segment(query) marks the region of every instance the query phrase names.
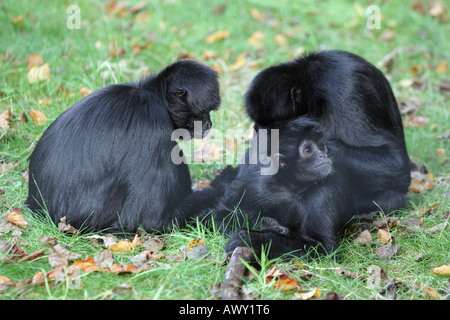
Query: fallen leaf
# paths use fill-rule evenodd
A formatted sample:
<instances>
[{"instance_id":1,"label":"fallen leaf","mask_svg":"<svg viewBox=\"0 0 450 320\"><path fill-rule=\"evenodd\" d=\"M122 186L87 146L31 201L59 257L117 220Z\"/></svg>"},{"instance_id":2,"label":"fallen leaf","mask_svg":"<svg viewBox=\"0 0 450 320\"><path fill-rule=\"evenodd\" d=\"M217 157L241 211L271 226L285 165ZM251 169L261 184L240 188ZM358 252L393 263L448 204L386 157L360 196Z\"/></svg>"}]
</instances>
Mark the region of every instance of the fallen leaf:
<instances>
[{"instance_id":1,"label":"fallen leaf","mask_svg":"<svg viewBox=\"0 0 450 320\"><path fill-rule=\"evenodd\" d=\"M113 254L112 251L106 250L102 250L94 257L93 261L95 264L96 265L102 268L109 268L113 266L115 261L114 260Z\"/></svg>"},{"instance_id":2,"label":"fallen leaf","mask_svg":"<svg viewBox=\"0 0 450 320\"><path fill-rule=\"evenodd\" d=\"M14 17L10 20L12 24L18 24L23 22L24 20L23 16L21 15L17 17Z\"/></svg>"},{"instance_id":3,"label":"fallen leaf","mask_svg":"<svg viewBox=\"0 0 450 320\"><path fill-rule=\"evenodd\" d=\"M294 293L295 298L299 299L300 300L308 300L312 298L316 298L321 296L321 292L319 288L315 288L310 291L302 293Z\"/></svg>"},{"instance_id":4,"label":"fallen leaf","mask_svg":"<svg viewBox=\"0 0 450 320\"><path fill-rule=\"evenodd\" d=\"M68 265L68 261L78 259L81 255L77 253L72 252L69 250L58 244L54 245L56 246L53 246L52 250L48 258L49 264L53 267L55 267L59 265Z\"/></svg>"},{"instance_id":5,"label":"fallen leaf","mask_svg":"<svg viewBox=\"0 0 450 320\"><path fill-rule=\"evenodd\" d=\"M379 257L385 259L387 259L391 257L396 255L401 247L402 246L396 245L394 241L391 242L389 242L381 246L377 246L375 254Z\"/></svg>"},{"instance_id":6,"label":"fallen leaf","mask_svg":"<svg viewBox=\"0 0 450 320\"><path fill-rule=\"evenodd\" d=\"M141 45L135 44L132 46L132 50L134 54L138 54L140 52L145 49L149 49L153 46L149 43L147 44Z\"/></svg>"},{"instance_id":7,"label":"fallen leaf","mask_svg":"<svg viewBox=\"0 0 450 320\"><path fill-rule=\"evenodd\" d=\"M446 150L443 148L438 148L436 149L437 157L440 159L446 158Z\"/></svg>"},{"instance_id":8,"label":"fallen leaf","mask_svg":"<svg viewBox=\"0 0 450 320\"><path fill-rule=\"evenodd\" d=\"M251 8L250 11L250 15L256 20L260 22L262 22L264 19L264 17L260 10L259 10L255 8Z\"/></svg>"},{"instance_id":9,"label":"fallen leaf","mask_svg":"<svg viewBox=\"0 0 450 320\"><path fill-rule=\"evenodd\" d=\"M263 46L263 44L261 42L261 40L265 38L266 36L264 32L260 31L256 31L248 38L247 43L253 47L256 48L262 48Z\"/></svg>"},{"instance_id":10,"label":"fallen leaf","mask_svg":"<svg viewBox=\"0 0 450 320\"><path fill-rule=\"evenodd\" d=\"M226 30L221 30L213 33L206 38L205 41L207 44L211 44L216 42L221 41L229 37L230 37L230 31Z\"/></svg>"},{"instance_id":11,"label":"fallen leaf","mask_svg":"<svg viewBox=\"0 0 450 320\"><path fill-rule=\"evenodd\" d=\"M124 48L120 47L115 47L117 46L113 43L110 43L109 46L109 56L113 58L116 58L122 56L125 52Z\"/></svg>"},{"instance_id":12,"label":"fallen leaf","mask_svg":"<svg viewBox=\"0 0 450 320\"><path fill-rule=\"evenodd\" d=\"M23 228L27 228L28 227L28 223L24 217L22 213L23 212L22 208L17 208L17 207L8 211L6 219L13 224Z\"/></svg>"},{"instance_id":13,"label":"fallen leaf","mask_svg":"<svg viewBox=\"0 0 450 320\"><path fill-rule=\"evenodd\" d=\"M43 112L37 110L31 109L30 113L30 117L31 117L34 123L34 124L39 125L44 125L46 122L47 117L46 116Z\"/></svg>"},{"instance_id":14,"label":"fallen leaf","mask_svg":"<svg viewBox=\"0 0 450 320\"><path fill-rule=\"evenodd\" d=\"M282 34L278 34L276 35L275 35L274 39L277 44L282 47L287 47L289 44L287 37Z\"/></svg>"},{"instance_id":15,"label":"fallen leaf","mask_svg":"<svg viewBox=\"0 0 450 320\"><path fill-rule=\"evenodd\" d=\"M422 296L426 298L437 299L442 299L442 296L434 289L428 286L423 283L420 284L421 289L423 289L424 293L426 293Z\"/></svg>"},{"instance_id":16,"label":"fallen leaf","mask_svg":"<svg viewBox=\"0 0 450 320\"><path fill-rule=\"evenodd\" d=\"M389 280L389 279L384 269L375 265L370 265L367 269L368 276L366 280L367 285L369 288L373 288L373 287L377 288L381 287L381 285Z\"/></svg>"},{"instance_id":17,"label":"fallen leaf","mask_svg":"<svg viewBox=\"0 0 450 320\"><path fill-rule=\"evenodd\" d=\"M437 1L433 3L428 11L428 14L433 17L438 17L439 19L443 19L445 16L446 12L444 4L441 2Z\"/></svg>"},{"instance_id":18,"label":"fallen leaf","mask_svg":"<svg viewBox=\"0 0 450 320\"><path fill-rule=\"evenodd\" d=\"M330 291L329 293L328 291L324 298L326 300L344 300L344 294L337 294L336 292Z\"/></svg>"},{"instance_id":19,"label":"fallen leaf","mask_svg":"<svg viewBox=\"0 0 450 320\"><path fill-rule=\"evenodd\" d=\"M447 73L447 63L445 61L441 61L443 62L439 63L435 69L436 72L439 73L443 74Z\"/></svg>"},{"instance_id":20,"label":"fallen leaf","mask_svg":"<svg viewBox=\"0 0 450 320\"><path fill-rule=\"evenodd\" d=\"M362 278L358 272L353 272L343 268L339 268L335 270L335 273L340 276L347 278L354 279L362 279Z\"/></svg>"},{"instance_id":21,"label":"fallen leaf","mask_svg":"<svg viewBox=\"0 0 450 320\"><path fill-rule=\"evenodd\" d=\"M10 126L11 111L12 110L8 109L6 110L0 114L0 128L8 129Z\"/></svg>"},{"instance_id":22,"label":"fallen leaf","mask_svg":"<svg viewBox=\"0 0 450 320\"><path fill-rule=\"evenodd\" d=\"M301 288L300 287L297 280L298 279L293 278L288 275L283 271L280 271L277 266L276 266L271 269L268 272L265 277L266 283L270 283L274 282L273 287L281 291L288 291Z\"/></svg>"},{"instance_id":23,"label":"fallen leaf","mask_svg":"<svg viewBox=\"0 0 450 320\"><path fill-rule=\"evenodd\" d=\"M437 232L442 230L447 226L448 222L449 221L444 221L446 222L441 223L430 228L425 229L425 230L430 232L432 233Z\"/></svg>"},{"instance_id":24,"label":"fallen leaf","mask_svg":"<svg viewBox=\"0 0 450 320\"><path fill-rule=\"evenodd\" d=\"M51 71L51 70L48 63L46 63L41 66L36 66L31 68L28 73L28 80L30 84L32 84L38 81L44 81L50 79Z\"/></svg>"},{"instance_id":25,"label":"fallen leaf","mask_svg":"<svg viewBox=\"0 0 450 320\"><path fill-rule=\"evenodd\" d=\"M180 251L189 259L199 260L205 258L208 254L208 250L205 242L201 239L196 239L194 240L189 242L186 247L184 247L180 248Z\"/></svg>"},{"instance_id":26,"label":"fallen leaf","mask_svg":"<svg viewBox=\"0 0 450 320\"><path fill-rule=\"evenodd\" d=\"M123 240L125 241L120 241L108 247L108 251L109 250L113 252L127 252L132 251L134 247L132 243L129 241Z\"/></svg>"},{"instance_id":27,"label":"fallen leaf","mask_svg":"<svg viewBox=\"0 0 450 320\"><path fill-rule=\"evenodd\" d=\"M244 67L246 63L246 58L244 54L239 54L241 55L238 55L233 65L232 65L227 69L230 71L236 71Z\"/></svg>"},{"instance_id":28,"label":"fallen leaf","mask_svg":"<svg viewBox=\"0 0 450 320\"><path fill-rule=\"evenodd\" d=\"M378 232L378 234L380 241L382 244L390 242L393 238L393 237L389 232L382 229L379 229Z\"/></svg>"},{"instance_id":29,"label":"fallen leaf","mask_svg":"<svg viewBox=\"0 0 450 320\"><path fill-rule=\"evenodd\" d=\"M79 232L79 231L69 224L67 224L67 220L66 216L65 216L61 218L59 223L58 224L58 230L61 232L72 234L78 234Z\"/></svg>"},{"instance_id":30,"label":"fallen leaf","mask_svg":"<svg viewBox=\"0 0 450 320\"><path fill-rule=\"evenodd\" d=\"M369 231L370 230L364 230L355 238L355 242L362 245L367 246L372 242L372 237Z\"/></svg>"},{"instance_id":31,"label":"fallen leaf","mask_svg":"<svg viewBox=\"0 0 450 320\"><path fill-rule=\"evenodd\" d=\"M380 36L380 38L382 41L386 41L391 40L396 36L396 32L394 30L390 29L386 29Z\"/></svg>"},{"instance_id":32,"label":"fallen leaf","mask_svg":"<svg viewBox=\"0 0 450 320\"><path fill-rule=\"evenodd\" d=\"M82 87L79 91L79 94L83 96L84 97L90 94L91 92L92 94L92 90L86 87Z\"/></svg>"},{"instance_id":33,"label":"fallen leaf","mask_svg":"<svg viewBox=\"0 0 450 320\"><path fill-rule=\"evenodd\" d=\"M418 193L424 193L434 188L434 184L432 182L426 181L422 181L415 179L411 179L411 181L410 185L408 189L409 192Z\"/></svg>"},{"instance_id":34,"label":"fallen leaf","mask_svg":"<svg viewBox=\"0 0 450 320\"><path fill-rule=\"evenodd\" d=\"M9 242L5 241L0 241L0 263L13 261L24 257L26 254L20 247L18 244L14 243L15 244L10 244Z\"/></svg>"},{"instance_id":35,"label":"fallen leaf","mask_svg":"<svg viewBox=\"0 0 450 320\"><path fill-rule=\"evenodd\" d=\"M0 285L4 285L11 286L13 283L8 277L4 276L0 276Z\"/></svg>"},{"instance_id":36,"label":"fallen leaf","mask_svg":"<svg viewBox=\"0 0 450 320\"><path fill-rule=\"evenodd\" d=\"M450 265L442 265L442 266L434 268L433 271L434 274L439 275L450 275Z\"/></svg>"},{"instance_id":37,"label":"fallen leaf","mask_svg":"<svg viewBox=\"0 0 450 320\"><path fill-rule=\"evenodd\" d=\"M85 272L93 272L102 270L102 268L96 264L93 257L87 257L89 258L78 260L73 262L72 266L76 266L77 267L81 270Z\"/></svg>"},{"instance_id":38,"label":"fallen leaf","mask_svg":"<svg viewBox=\"0 0 450 320\"><path fill-rule=\"evenodd\" d=\"M25 59L26 62L28 62L28 70L32 69L33 67L37 67L42 65L44 62L44 61L43 57L36 53L31 53L33 54L29 54Z\"/></svg>"}]
</instances>

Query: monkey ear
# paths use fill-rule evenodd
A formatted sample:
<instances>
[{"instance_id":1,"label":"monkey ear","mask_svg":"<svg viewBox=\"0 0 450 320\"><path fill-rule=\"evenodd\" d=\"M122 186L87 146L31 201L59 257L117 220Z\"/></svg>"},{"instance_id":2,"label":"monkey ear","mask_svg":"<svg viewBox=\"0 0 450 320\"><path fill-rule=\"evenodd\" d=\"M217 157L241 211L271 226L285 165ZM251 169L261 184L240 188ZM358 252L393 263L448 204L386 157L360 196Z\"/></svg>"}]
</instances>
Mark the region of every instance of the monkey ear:
<instances>
[{"instance_id":1,"label":"monkey ear","mask_svg":"<svg viewBox=\"0 0 450 320\"><path fill-rule=\"evenodd\" d=\"M292 87L291 90L290 95L292 100L298 103L301 101L301 89L297 87Z\"/></svg>"}]
</instances>

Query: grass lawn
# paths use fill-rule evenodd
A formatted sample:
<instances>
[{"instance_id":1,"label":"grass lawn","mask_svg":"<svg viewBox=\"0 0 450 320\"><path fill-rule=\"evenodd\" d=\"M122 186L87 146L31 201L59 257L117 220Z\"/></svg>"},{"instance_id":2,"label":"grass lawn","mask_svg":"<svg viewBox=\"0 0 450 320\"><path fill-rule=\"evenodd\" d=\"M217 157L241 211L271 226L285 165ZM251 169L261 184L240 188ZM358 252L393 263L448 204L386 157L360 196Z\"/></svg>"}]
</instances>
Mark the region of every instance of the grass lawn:
<instances>
[{"instance_id":1,"label":"grass lawn","mask_svg":"<svg viewBox=\"0 0 450 320\"><path fill-rule=\"evenodd\" d=\"M449 165L450 28L448 3L429 0L397 1L274 1L264 0L228 1L214 0L110 1L26 1L4 0L0 7L0 299L218 299L227 264L223 249L227 240L216 232L200 226L190 227L154 238L141 234L138 242L127 242L128 249L106 250L105 238L94 235L76 235L62 232L49 221L33 218L25 208L22 212L28 225L24 228L11 225L6 214L22 206L27 194L27 159L46 127L60 114L88 92L112 83L133 81L146 74L157 71L180 58L194 58L219 70L222 104L220 109L212 114L213 127L223 132L229 129L246 131L252 126L242 106L242 97L250 81L262 68L289 60L302 53L324 49L346 50L362 56L380 68L390 80L404 118L407 147L412 160L419 165L424 164L431 174L417 174L416 192L410 192L409 205L383 228L369 223L356 225L346 231L339 249L340 260L324 257L314 261L268 261L263 258L244 281L243 294L251 299L323 299L332 295L345 299L388 299L395 292L397 299L448 299L450 295L449 275L440 275L436 268L450 264ZM210 180L214 172L226 165L218 161L189 165L194 183ZM56 268L54 260L59 247L67 251L61 255L71 262L85 260L83 267ZM371 19L366 11L370 4L377 5L381 13L379 28L369 29L366 22ZM204 248L205 244L209 256L180 259L180 248ZM228 146L197 142L190 148L194 156L200 148L214 155L214 151ZM154 248L142 264L137 257L149 247ZM42 254L20 261L24 256L42 249ZM359 240L368 233L372 236L364 246ZM53 237L59 246L43 239L42 235ZM394 246L398 246L393 254L382 254ZM195 239L203 239L199 245L191 244ZM284 280L290 283L291 287L279 285ZM394 285L386 286L391 278ZM276 270L279 276L270 276Z\"/></svg>"}]
</instances>

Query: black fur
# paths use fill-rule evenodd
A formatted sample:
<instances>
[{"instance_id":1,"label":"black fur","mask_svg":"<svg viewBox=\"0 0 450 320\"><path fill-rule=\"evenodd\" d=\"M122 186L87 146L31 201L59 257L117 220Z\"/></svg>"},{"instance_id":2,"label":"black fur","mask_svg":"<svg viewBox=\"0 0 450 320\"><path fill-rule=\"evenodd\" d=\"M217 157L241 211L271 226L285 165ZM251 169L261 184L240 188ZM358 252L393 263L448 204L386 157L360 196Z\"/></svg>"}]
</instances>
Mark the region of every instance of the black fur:
<instances>
[{"instance_id":1,"label":"black fur","mask_svg":"<svg viewBox=\"0 0 450 320\"><path fill-rule=\"evenodd\" d=\"M94 92L78 102L58 117L44 133L29 159L29 192L26 203L32 211L39 212L46 208L56 223L64 215L72 226L88 229L133 232L140 226L149 231L170 228L175 221L182 224L191 212L178 209L181 205L189 207L185 200L192 195L190 175L186 164L175 165L171 160L171 152L178 144L170 139L174 129L184 128L194 135L194 120L203 121L203 132L211 127L209 112L218 108L220 103L219 86L216 72L201 63L191 60L181 60L169 66L159 73L136 83L110 85Z\"/></svg>"},{"instance_id":2,"label":"black fur","mask_svg":"<svg viewBox=\"0 0 450 320\"><path fill-rule=\"evenodd\" d=\"M238 246L248 245L260 251L262 245L270 249L268 252L270 259L294 251L293 255L302 256L312 247L319 246L320 253L331 253L338 247L337 235L342 226L351 220L355 213L347 180L339 171L333 170L332 163L326 152L327 148L332 146L322 131L318 123L302 116L286 126L281 126L279 145L280 154L273 154L272 158L279 160L279 171L274 175L261 175L262 164L243 165L233 170L238 172L236 176L232 177L218 204L212 211L216 225L227 234L237 229L226 246L226 251L231 252ZM215 188L227 182L218 180ZM252 230L255 228L262 228L262 230Z\"/></svg>"},{"instance_id":3,"label":"black fur","mask_svg":"<svg viewBox=\"0 0 450 320\"><path fill-rule=\"evenodd\" d=\"M258 128L275 128L283 121L306 115L320 122L335 141L338 149L335 164L345 170L350 181L356 208L360 213L382 210L387 213L404 207L410 179L410 163L406 148L401 118L396 101L388 81L376 67L357 55L340 51L323 51L264 69L254 78L245 96L246 111Z\"/></svg>"}]
</instances>

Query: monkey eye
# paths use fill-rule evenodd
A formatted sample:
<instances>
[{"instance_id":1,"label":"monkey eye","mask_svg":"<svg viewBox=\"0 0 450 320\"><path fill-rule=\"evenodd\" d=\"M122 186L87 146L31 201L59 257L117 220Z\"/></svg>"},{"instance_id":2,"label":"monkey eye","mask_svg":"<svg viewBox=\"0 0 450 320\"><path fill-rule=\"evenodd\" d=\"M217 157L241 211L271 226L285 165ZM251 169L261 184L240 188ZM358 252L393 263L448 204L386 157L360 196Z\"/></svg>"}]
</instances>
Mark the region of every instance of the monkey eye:
<instances>
[{"instance_id":1,"label":"monkey eye","mask_svg":"<svg viewBox=\"0 0 450 320\"><path fill-rule=\"evenodd\" d=\"M177 96L181 97L185 96L187 92L186 89L182 88L178 89L177 88L174 92Z\"/></svg>"}]
</instances>

